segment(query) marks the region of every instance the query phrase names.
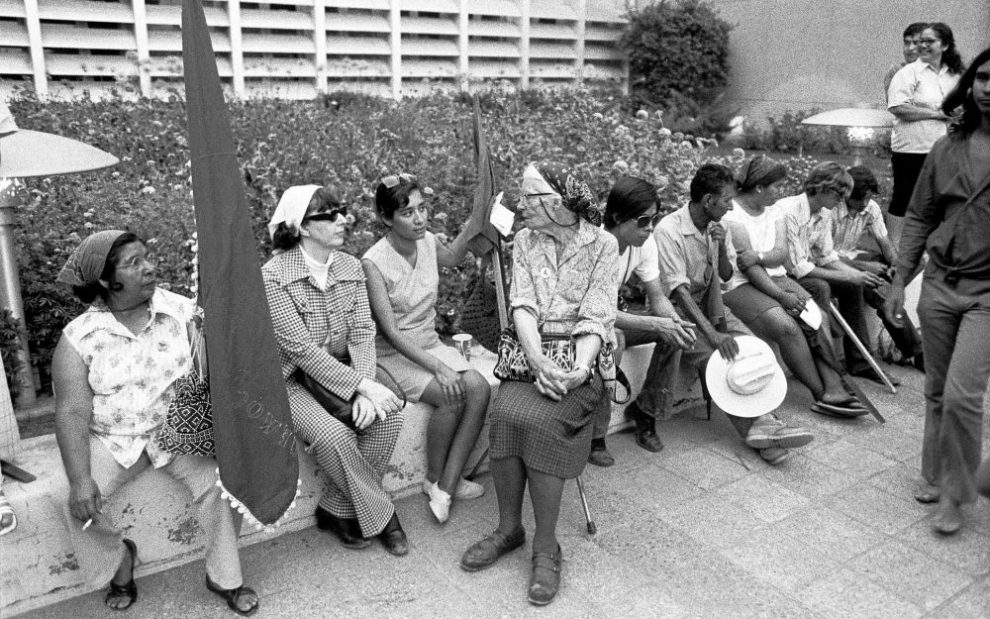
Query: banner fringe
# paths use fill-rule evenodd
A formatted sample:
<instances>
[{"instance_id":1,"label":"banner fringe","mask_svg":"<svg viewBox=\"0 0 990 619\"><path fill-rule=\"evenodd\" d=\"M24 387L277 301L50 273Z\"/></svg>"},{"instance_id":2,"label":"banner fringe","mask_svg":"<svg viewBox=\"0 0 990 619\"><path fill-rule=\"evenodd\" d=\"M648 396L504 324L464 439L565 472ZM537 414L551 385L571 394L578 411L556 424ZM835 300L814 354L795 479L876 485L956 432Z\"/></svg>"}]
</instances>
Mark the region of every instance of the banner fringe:
<instances>
[{"instance_id":1,"label":"banner fringe","mask_svg":"<svg viewBox=\"0 0 990 619\"><path fill-rule=\"evenodd\" d=\"M272 533L287 520L290 513L296 505L296 500L301 494L301 487L302 483L301 479L297 479L297 488L293 500L282 515L275 523L269 524L265 524L258 520L250 511L244 503L240 501L231 493L226 489L220 477L220 472L218 467L216 470L217 479L215 485L221 489L221 497L229 502L232 508L236 510L241 514L248 525L252 526L258 531L263 531L268 534Z\"/></svg>"}]
</instances>

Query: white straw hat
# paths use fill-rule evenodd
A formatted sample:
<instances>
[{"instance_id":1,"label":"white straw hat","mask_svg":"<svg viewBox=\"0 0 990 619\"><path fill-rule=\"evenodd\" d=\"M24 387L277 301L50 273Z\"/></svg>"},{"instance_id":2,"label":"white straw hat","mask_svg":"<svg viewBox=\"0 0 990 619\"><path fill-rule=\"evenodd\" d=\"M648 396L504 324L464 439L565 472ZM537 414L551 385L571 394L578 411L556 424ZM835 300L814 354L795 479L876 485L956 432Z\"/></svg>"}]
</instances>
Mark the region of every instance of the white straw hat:
<instances>
[{"instance_id":1,"label":"white straw hat","mask_svg":"<svg viewBox=\"0 0 990 619\"><path fill-rule=\"evenodd\" d=\"M786 378L769 345L755 336L735 336L740 351L732 362L727 361L717 351L710 356L706 369L706 379L708 391L715 404L725 412L738 417L752 418L761 416L774 410L783 402L787 389Z\"/></svg>"}]
</instances>

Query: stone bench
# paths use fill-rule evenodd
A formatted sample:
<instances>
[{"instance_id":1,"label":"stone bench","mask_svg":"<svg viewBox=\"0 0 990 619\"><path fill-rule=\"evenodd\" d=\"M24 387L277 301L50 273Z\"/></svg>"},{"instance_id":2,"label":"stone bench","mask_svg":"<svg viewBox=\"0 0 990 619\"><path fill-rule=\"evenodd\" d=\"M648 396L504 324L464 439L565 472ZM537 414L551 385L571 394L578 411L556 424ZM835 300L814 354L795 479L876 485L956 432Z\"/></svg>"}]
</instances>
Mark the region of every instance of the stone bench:
<instances>
[{"instance_id":1,"label":"stone bench","mask_svg":"<svg viewBox=\"0 0 990 619\"><path fill-rule=\"evenodd\" d=\"M73 553L63 509L68 493L68 487L54 435L24 440L16 463L39 478L26 485L6 479L4 489L18 516L18 529L0 539L3 559L0 567L1 615L5 616L50 604L89 592ZM136 541L140 549L141 564L136 571L139 576L162 571L202 557L202 538L188 496L182 486L162 473L150 471L115 495L105 508ZM396 499L418 493L425 473L425 436L431 407L424 404L408 404L405 410L405 423L384 480L385 487ZM314 510L323 488L322 473L312 457L299 449L301 492L294 507L274 533L257 532L245 526L240 542L242 546L315 525ZM653 346L641 346L628 350L622 362L636 393L643 380ZM494 391L499 382L491 375L496 356L483 350L471 362L489 379ZM488 445L488 432L484 429L468 464L468 470L484 455ZM628 424L622 416L623 406L614 405L610 432L618 431ZM479 470L488 470L486 461Z\"/></svg>"}]
</instances>

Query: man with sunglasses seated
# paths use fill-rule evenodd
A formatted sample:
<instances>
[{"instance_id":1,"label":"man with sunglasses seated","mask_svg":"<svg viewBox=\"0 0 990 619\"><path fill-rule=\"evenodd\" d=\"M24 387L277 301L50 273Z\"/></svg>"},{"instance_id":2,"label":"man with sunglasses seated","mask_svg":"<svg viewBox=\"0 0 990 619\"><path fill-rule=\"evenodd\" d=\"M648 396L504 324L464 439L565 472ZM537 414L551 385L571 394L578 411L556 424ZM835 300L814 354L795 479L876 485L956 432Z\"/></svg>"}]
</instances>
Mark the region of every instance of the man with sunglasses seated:
<instances>
[{"instance_id":1,"label":"man with sunglasses seated","mask_svg":"<svg viewBox=\"0 0 990 619\"><path fill-rule=\"evenodd\" d=\"M804 182L804 193L784 198L775 203L774 207L785 220L788 244L788 255L785 264L789 275L795 278L811 295L820 308L827 309L834 296L838 302L839 310L857 338L869 349L870 343L863 290L875 288L883 284L884 280L877 274L859 269L841 260L834 247L832 227L832 210L845 203L854 186L853 179L842 166L834 162L823 162L813 168ZM882 382L857 348L847 337L844 344L846 364L850 374Z\"/></svg>"},{"instance_id":2,"label":"man with sunglasses seated","mask_svg":"<svg viewBox=\"0 0 990 619\"><path fill-rule=\"evenodd\" d=\"M736 336L752 335L748 328L722 302L721 283L731 279L736 254L729 231L719 223L732 206L732 199L735 192L735 180L732 170L722 165L709 163L700 167L690 184L690 203L661 219L655 233L660 269L660 280L664 291L673 301L680 315L694 323L697 336L694 345L680 354L681 362L702 369L714 354L718 354L728 362L736 361L740 351ZM772 413L751 417L741 417L727 412L727 417L748 446L756 450L765 462L775 466L789 457L789 449L807 445L814 436L804 428L787 425Z\"/></svg>"},{"instance_id":3,"label":"man with sunglasses seated","mask_svg":"<svg viewBox=\"0 0 990 619\"><path fill-rule=\"evenodd\" d=\"M620 253L618 279L619 287L626 285L634 275L638 276L649 303L648 313L630 312L620 294L615 326L617 341L616 358L621 359L624 348L641 344L656 343L641 393L626 409L626 414L636 422L636 444L650 452L659 452L663 446L655 431L655 418L669 413L672 389L678 366L676 352L694 344L695 336L691 329L694 325L679 317L661 287L657 248L652 233L661 216L658 211L660 203L655 186L642 179L626 176L618 180L609 193L604 218L605 230L617 238ZM607 450L605 439L611 417L611 402L607 396L596 416L589 462L598 466L611 466L615 461Z\"/></svg>"}]
</instances>

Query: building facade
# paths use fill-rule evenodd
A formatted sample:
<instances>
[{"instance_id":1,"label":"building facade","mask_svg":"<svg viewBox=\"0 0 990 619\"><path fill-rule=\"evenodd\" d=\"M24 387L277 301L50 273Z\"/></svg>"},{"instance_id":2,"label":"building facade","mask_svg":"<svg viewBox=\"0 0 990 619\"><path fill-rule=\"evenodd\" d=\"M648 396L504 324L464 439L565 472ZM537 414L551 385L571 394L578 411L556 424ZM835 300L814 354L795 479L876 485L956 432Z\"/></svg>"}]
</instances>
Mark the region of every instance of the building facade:
<instances>
[{"instance_id":1,"label":"building facade","mask_svg":"<svg viewBox=\"0 0 990 619\"><path fill-rule=\"evenodd\" d=\"M602 81L623 83L628 71L615 43L624 28L625 0L275 0L261 3L238 0L203 0L221 78L238 97L267 96L308 99L319 93L340 89L397 97L436 87L465 88L478 81L503 80L524 88L534 83L565 84ZM0 0L0 77L8 88L25 82L42 95L58 95L117 88L147 96L159 95L181 85L181 0Z\"/></svg>"}]
</instances>

